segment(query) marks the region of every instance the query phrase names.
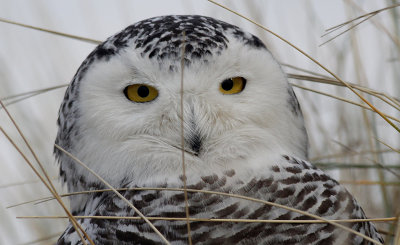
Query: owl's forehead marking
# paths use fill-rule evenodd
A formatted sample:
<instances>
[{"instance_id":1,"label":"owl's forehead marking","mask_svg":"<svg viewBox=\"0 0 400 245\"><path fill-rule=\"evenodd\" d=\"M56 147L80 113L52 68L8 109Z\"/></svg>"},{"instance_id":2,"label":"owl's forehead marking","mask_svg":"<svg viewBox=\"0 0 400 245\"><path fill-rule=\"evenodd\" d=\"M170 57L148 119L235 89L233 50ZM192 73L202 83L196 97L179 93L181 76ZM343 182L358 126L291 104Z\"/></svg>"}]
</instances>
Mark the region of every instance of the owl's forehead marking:
<instances>
[{"instance_id":1,"label":"owl's forehead marking","mask_svg":"<svg viewBox=\"0 0 400 245\"><path fill-rule=\"evenodd\" d=\"M260 49L267 49L261 40L249 33L243 31L239 28L230 24L209 17L194 15L172 15L156 17L144 20L132 25L115 35L99 46L96 49L91 55L96 59L103 59L107 60L126 48L131 47L136 48L142 57L162 61L166 59L173 61L180 60L181 54L181 48L183 41L183 32L185 32L185 61L188 66L194 60L206 59L207 56L219 55L222 51L228 47L228 35L232 36L247 46Z\"/></svg>"},{"instance_id":2,"label":"owl's forehead marking","mask_svg":"<svg viewBox=\"0 0 400 245\"><path fill-rule=\"evenodd\" d=\"M209 58L215 55L220 55L222 51L228 47L229 43L228 36L231 36L242 43L246 46L258 49L267 49L260 39L253 35L242 30L238 27L225 22L208 17L196 15L170 15L151 18L136 23L126 28L120 32L110 37L103 43L98 46L92 51L79 68L73 80L79 82L90 68L95 61L107 61L127 48L132 47L138 50L143 58L154 59L162 63L166 60L170 61L170 71L177 70L175 63L180 61L181 57L181 46L183 42L183 32L185 32L185 49L184 56L185 64L189 65L196 60L201 60L206 63Z\"/></svg>"}]
</instances>

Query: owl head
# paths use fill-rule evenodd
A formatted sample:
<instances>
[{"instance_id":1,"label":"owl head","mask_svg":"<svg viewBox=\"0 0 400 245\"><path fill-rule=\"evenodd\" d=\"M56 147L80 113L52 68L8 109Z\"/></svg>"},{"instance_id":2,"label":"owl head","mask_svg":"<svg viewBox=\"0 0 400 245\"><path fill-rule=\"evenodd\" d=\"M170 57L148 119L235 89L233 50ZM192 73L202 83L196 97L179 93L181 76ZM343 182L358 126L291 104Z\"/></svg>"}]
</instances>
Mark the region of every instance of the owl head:
<instances>
[{"instance_id":1,"label":"owl head","mask_svg":"<svg viewBox=\"0 0 400 245\"><path fill-rule=\"evenodd\" d=\"M302 115L298 102L280 66L260 39L230 24L209 17L188 15L184 16L162 16L140 21L109 38L92 52L80 67L67 90L59 112L58 133L56 143L74 155L107 180L116 186L123 182L135 181L139 183L155 179L159 176L170 176L180 171L182 154L184 150L188 172L208 171L213 172L222 170L236 164L247 165L253 158L264 158L264 161L252 161L261 167L284 153L305 159L307 151L307 138ZM56 156L60 164L60 175L71 191L98 186L98 181L86 171L77 166L69 157L55 149Z\"/></svg>"}]
</instances>

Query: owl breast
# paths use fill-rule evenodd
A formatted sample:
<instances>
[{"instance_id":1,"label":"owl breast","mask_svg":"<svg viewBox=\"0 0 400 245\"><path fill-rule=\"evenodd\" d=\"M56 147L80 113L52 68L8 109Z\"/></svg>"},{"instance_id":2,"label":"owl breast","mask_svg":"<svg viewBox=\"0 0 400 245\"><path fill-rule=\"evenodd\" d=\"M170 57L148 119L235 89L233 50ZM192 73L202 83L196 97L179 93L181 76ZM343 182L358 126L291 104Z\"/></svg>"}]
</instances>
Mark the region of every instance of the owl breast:
<instances>
[{"instance_id":1,"label":"owl breast","mask_svg":"<svg viewBox=\"0 0 400 245\"><path fill-rule=\"evenodd\" d=\"M360 219L365 218L364 213L353 197L334 180L307 162L286 156L282 156L281 162L266 169L264 173L254 177L246 179L241 178L239 173L233 169L227 170L221 174L214 174L203 176L196 180L188 180L188 196L190 217L199 221L190 221L191 231L191 237L194 244L371 244L360 237L327 223L288 223L287 220L313 220L306 214L292 211L264 203L228 196L233 194L249 197L287 206L328 219ZM121 192L132 204L148 217L156 217L160 219L151 221L171 244L187 244L188 238L188 232L185 217L185 200L183 190L145 190L127 185L131 189ZM81 223L96 244L159 244L163 242L143 220L117 219L86 219ZM116 216L133 217L137 216L125 203L111 192L93 194L81 215L104 216ZM382 239L371 222L366 222L346 224L352 229L382 242ZM73 237L77 237L71 225L59 240L57 244L67 244ZM159 183L162 188L177 188L167 183ZM262 220L283 221L280 223L256 222ZM165 220L162 218L181 218L181 221ZM205 221L208 219L225 219L216 221ZM222 194L209 193L210 191L223 192ZM250 222L240 222L240 220L253 220ZM81 244L78 238L76 244Z\"/></svg>"}]
</instances>

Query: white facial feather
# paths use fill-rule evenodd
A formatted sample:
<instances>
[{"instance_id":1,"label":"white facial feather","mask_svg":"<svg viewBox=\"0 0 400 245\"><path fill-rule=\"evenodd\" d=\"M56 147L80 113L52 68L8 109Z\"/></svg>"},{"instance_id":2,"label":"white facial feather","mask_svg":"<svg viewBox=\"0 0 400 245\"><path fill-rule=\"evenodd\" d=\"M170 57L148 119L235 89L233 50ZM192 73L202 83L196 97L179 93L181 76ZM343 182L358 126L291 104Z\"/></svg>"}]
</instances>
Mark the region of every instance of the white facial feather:
<instances>
[{"instance_id":1,"label":"white facial feather","mask_svg":"<svg viewBox=\"0 0 400 245\"><path fill-rule=\"evenodd\" d=\"M181 130L180 93L181 73L168 71L169 64L167 61L160 67L158 62L139 56L137 49L127 49L119 55L113 57L108 61L100 61L91 68L81 82L80 97L82 116L79 122L82 136L80 151L74 154L91 168L116 185L127 177L149 179L164 173L179 175L181 163ZM269 52L248 47L230 36L228 48L219 56L214 56L206 63L198 61L184 68L183 84L185 137L191 137L191 127L194 122L202 137L203 149L198 157L187 157L187 169L204 169L211 173L229 168L234 160L247 161L253 156L261 154L267 156L263 161L251 164L267 165L266 159L271 159L271 155L279 156L287 153L304 158L304 153L300 151L298 145L303 143L305 135L302 118L293 115L287 102L289 98L287 81L280 67ZM128 85L137 83L148 84L158 89L159 95L155 100L148 103L137 103L127 100L122 91ZM218 89L224 79L239 76L247 79L246 87L240 94L224 95ZM185 149L190 150L190 146L185 145Z\"/></svg>"}]
</instances>

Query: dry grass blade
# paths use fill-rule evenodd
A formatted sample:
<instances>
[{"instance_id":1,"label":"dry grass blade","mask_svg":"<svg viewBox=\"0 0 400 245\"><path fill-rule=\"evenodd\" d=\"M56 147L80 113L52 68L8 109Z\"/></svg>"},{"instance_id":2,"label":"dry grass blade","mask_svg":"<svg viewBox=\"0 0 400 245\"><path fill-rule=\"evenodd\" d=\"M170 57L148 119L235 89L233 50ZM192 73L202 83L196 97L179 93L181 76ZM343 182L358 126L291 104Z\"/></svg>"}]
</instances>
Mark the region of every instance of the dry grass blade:
<instances>
[{"instance_id":1,"label":"dry grass blade","mask_svg":"<svg viewBox=\"0 0 400 245\"><path fill-rule=\"evenodd\" d=\"M109 188L130 207L149 225L152 229L166 244L170 244L168 241L158 230L140 211L114 188L105 180L100 176L92 170L89 167L74 156L61 147L55 143L55 147L61 151L87 170L97 178Z\"/></svg>"},{"instance_id":2,"label":"dry grass blade","mask_svg":"<svg viewBox=\"0 0 400 245\"><path fill-rule=\"evenodd\" d=\"M392 102L398 106L396 107L399 107L400 109L400 103L399 99L394 98L385 94L382 95L384 96Z\"/></svg>"},{"instance_id":3,"label":"dry grass blade","mask_svg":"<svg viewBox=\"0 0 400 245\"><path fill-rule=\"evenodd\" d=\"M400 107L399 107L398 103L394 103L394 102L397 101L392 98L388 97L385 95L384 97L379 94L372 93L372 95L389 105L395 109L399 111L400 111ZM390 100L387 100L388 99Z\"/></svg>"},{"instance_id":4,"label":"dry grass blade","mask_svg":"<svg viewBox=\"0 0 400 245\"><path fill-rule=\"evenodd\" d=\"M377 141L389 148L393 151L394 151L400 154L400 150L394 148L388 144L382 141L383 140L376 139Z\"/></svg>"},{"instance_id":5,"label":"dry grass blade","mask_svg":"<svg viewBox=\"0 0 400 245\"><path fill-rule=\"evenodd\" d=\"M309 73L315 76L311 76L303 75L299 74L287 73L288 78L292 78L293 79L306 81L315 82L332 85L344 87L347 87L344 84L336 80L329 77L300 68L292 66L286 65L287 66L297 70ZM374 90L370 88L356 84L348 82L345 82L351 87L360 91L368 93L372 95L377 94L384 96L391 100L398 106L400 106L400 99L395 97L393 97L385 93L380 91Z\"/></svg>"},{"instance_id":6,"label":"dry grass blade","mask_svg":"<svg viewBox=\"0 0 400 245\"><path fill-rule=\"evenodd\" d=\"M23 202L12 205L6 207L7 209L16 207L32 203L33 202L41 203L44 202L49 201L54 199L51 198L42 198L40 199L28 201ZM61 194L60 196L62 196Z\"/></svg>"},{"instance_id":7,"label":"dry grass blade","mask_svg":"<svg viewBox=\"0 0 400 245\"><path fill-rule=\"evenodd\" d=\"M27 92L17 94L0 98L0 100L4 101L8 101L8 102L4 104L7 106L22 101L35 96L38 95L60 88L62 88L68 86L68 84L64 84L64 85L55 86L43 89L35 90ZM2 108L1 106L0 109Z\"/></svg>"},{"instance_id":8,"label":"dry grass blade","mask_svg":"<svg viewBox=\"0 0 400 245\"><path fill-rule=\"evenodd\" d=\"M54 86L42 89L34 90L27 92L17 94L8 96L1 98L0 99L2 101L6 101L12 99L13 99L30 95L35 95L43 93L54 90L60 88L66 87L69 85L67 84L61 84L63 85Z\"/></svg>"},{"instance_id":9,"label":"dry grass blade","mask_svg":"<svg viewBox=\"0 0 400 245\"><path fill-rule=\"evenodd\" d=\"M81 239L85 245L87 244L84 240L83 236L82 235L79 231L80 230L86 235L89 241L91 241L90 239L82 228L62 202L61 198L55 194L49 185L41 175L23 153L15 143L3 129L4 128L0 127L0 131L5 135L8 140L14 147L24 159L25 161L31 168L34 172L40 179L41 181L46 187L53 195L54 197L59 203L67 214L71 221L74 227Z\"/></svg>"},{"instance_id":10,"label":"dry grass blade","mask_svg":"<svg viewBox=\"0 0 400 245\"><path fill-rule=\"evenodd\" d=\"M50 178L47 173L36 154L33 150L31 146L24 135L15 121L1 100L0 99L0 104L5 111L8 117L12 122L14 126L17 130L19 134L20 135L27 146L29 150L38 164L40 168L45 176L48 182L48 183L54 192L57 193L55 188Z\"/></svg>"},{"instance_id":11,"label":"dry grass blade","mask_svg":"<svg viewBox=\"0 0 400 245\"><path fill-rule=\"evenodd\" d=\"M250 223L274 223L281 224L285 223L296 224L306 224L327 223L326 221L320 220L274 220L252 219L228 219L206 218L191 218L188 220L196 222L227 222ZM395 221L399 218L395 217L390 217L386 218L380 218L358 219L350 219L332 220L328 220L330 221L340 223L347 223L370 222L386 222ZM119 216L74 216L75 218L80 219L96 219L127 220L141 220L141 217ZM23 219L62 219L69 218L66 216L19 216L16 218ZM178 221L185 221L187 218L171 217L146 217L150 220Z\"/></svg>"},{"instance_id":12,"label":"dry grass blade","mask_svg":"<svg viewBox=\"0 0 400 245\"><path fill-rule=\"evenodd\" d=\"M336 30L344 26L357 20L371 15L375 15L383 11L398 7L399 5L400 7L400 3L398 3L384 8L367 13L352 19L340 24L327 29L326 28L327 33L329 31Z\"/></svg>"},{"instance_id":13,"label":"dry grass blade","mask_svg":"<svg viewBox=\"0 0 400 245\"><path fill-rule=\"evenodd\" d=\"M347 99L319 91L309 88L294 84L292 84L292 86L300 88L304 90L310 91L316 93L339 100L343 101L350 104L356 105L363 108L364 109L372 111L374 110L364 105ZM390 119L395 121L400 122L400 119L394 117L383 113L381 114L385 116L385 117L390 118Z\"/></svg>"},{"instance_id":14,"label":"dry grass blade","mask_svg":"<svg viewBox=\"0 0 400 245\"><path fill-rule=\"evenodd\" d=\"M375 158L374 159L366 158L368 160L375 164L375 165L380 167L389 172L395 176L400 179L400 175L392 170L393 169L388 168L377 161L379 160ZM336 141L333 141L336 143L347 150L347 151L354 152L358 152L354 150L353 151L352 147L346 145L340 142ZM383 179L381 175L379 183L385 183L384 177Z\"/></svg>"},{"instance_id":15,"label":"dry grass blade","mask_svg":"<svg viewBox=\"0 0 400 245\"><path fill-rule=\"evenodd\" d=\"M289 67L296 70L308 73L315 76L311 76L303 75L299 74L287 73L287 77L293 79L305 81L315 82L319 83L345 87L345 85L337 81L326 76L297 67L290 65L286 64L283 66ZM398 98L389 95L383 92L379 91L366 87L356 84L348 82L349 85L353 88L371 95L381 100L387 104L400 111L400 103Z\"/></svg>"},{"instance_id":16,"label":"dry grass blade","mask_svg":"<svg viewBox=\"0 0 400 245\"><path fill-rule=\"evenodd\" d=\"M400 169L400 166L398 165L384 165L378 164L380 165L362 164L352 164L334 163L313 163L314 165L323 169L328 169L355 168L364 169L371 168L375 169L379 168L384 169L388 168L388 169L392 168L396 169Z\"/></svg>"},{"instance_id":17,"label":"dry grass blade","mask_svg":"<svg viewBox=\"0 0 400 245\"><path fill-rule=\"evenodd\" d=\"M353 29L364 22L368 20L377 14L375 13L376 14L372 14L361 21L353 25L349 28L341 32L333 37L322 43L318 46L320 47L333 40L347 32ZM330 31L320 37L323 37L336 30L337 29Z\"/></svg>"},{"instance_id":18,"label":"dry grass blade","mask_svg":"<svg viewBox=\"0 0 400 245\"><path fill-rule=\"evenodd\" d=\"M237 12L232 10L225 6L212 0L208 0L208 1L229 11L254 24L278 38L305 56L313 62L323 69L348 88L355 94L363 101L374 111L379 114L382 118L398 132L400 133L400 129L392 122L381 112L360 94L351 87L348 83L344 81L340 78L334 73L324 66L319 62L304 51L293 44L279 35L269 29L245 16Z\"/></svg>"},{"instance_id":19,"label":"dry grass blade","mask_svg":"<svg viewBox=\"0 0 400 245\"><path fill-rule=\"evenodd\" d=\"M5 111L7 115L20 135L32 154L43 173L48 182L42 176L36 169L33 165L14 142L0 126L0 129L10 142L20 154L28 164L34 172L53 195L64 210L67 214L70 220L81 239L83 244L87 245L83 237L84 235L90 243L90 244L94 245L93 241L90 238L75 219L74 219L72 215L61 199L51 180L37 156L33 150L31 146L17 124L1 100L0 99L0 104ZM83 234L83 235L78 231L80 230Z\"/></svg>"},{"instance_id":20,"label":"dry grass blade","mask_svg":"<svg viewBox=\"0 0 400 245\"><path fill-rule=\"evenodd\" d=\"M11 24L27 28L44 32L52 34L69 38L76 40L82 41L93 44L97 44L103 43L100 41L88 38L78 36L65 33L47 29L21 23L17 22L2 18L0 18L0 22L8 23Z\"/></svg>"},{"instance_id":21,"label":"dry grass blade","mask_svg":"<svg viewBox=\"0 0 400 245\"><path fill-rule=\"evenodd\" d=\"M376 181L364 180L352 181L354 180L348 181L344 180L339 182L342 184L360 185L375 185L392 186L400 186L400 182L388 182Z\"/></svg>"},{"instance_id":22,"label":"dry grass blade","mask_svg":"<svg viewBox=\"0 0 400 245\"><path fill-rule=\"evenodd\" d=\"M392 170L392 169L386 167L379 162L378 161L378 160L374 158L375 159L366 158L366 160L368 160L375 164L375 165L380 167L396 176L396 177L400 179L400 175ZM347 150L348 151L357 153L358 152L351 148L353 147L351 147L346 145L340 142L336 141L333 141L336 143ZM382 178L380 178L380 182L384 182L384 179Z\"/></svg>"},{"instance_id":23,"label":"dry grass blade","mask_svg":"<svg viewBox=\"0 0 400 245\"><path fill-rule=\"evenodd\" d=\"M27 95L19 97L20 98L14 99L9 99L12 100L4 104L7 106L14 104L19 102L30 98L40 94L41 93L33 93L28 95ZM1 105L0 108L1 109L2 109Z\"/></svg>"},{"instance_id":24,"label":"dry grass blade","mask_svg":"<svg viewBox=\"0 0 400 245\"><path fill-rule=\"evenodd\" d=\"M313 75L317 77L322 78L330 79L330 77L319 73L302 68L289 64L285 63L279 62L282 66L290 68L298 71L305 72L305 73ZM287 74L288 76L288 73Z\"/></svg>"},{"instance_id":25,"label":"dry grass blade","mask_svg":"<svg viewBox=\"0 0 400 245\"><path fill-rule=\"evenodd\" d=\"M387 104L400 111L400 104L398 100L398 98L393 97L385 93L371 89L366 87L351 83L348 83L351 87L355 89L373 96L381 100ZM345 86L341 83L333 79L323 77L323 78L319 77L302 75L298 74L294 74L288 73L288 78L299 80L314 82L344 87Z\"/></svg>"},{"instance_id":26,"label":"dry grass blade","mask_svg":"<svg viewBox=\"0 0 400 245\"><path fill-rule=\"evenodd\" d=\"M181 65L180 98L180 110L181 108L180 114L181 119L180 117L181 126L180 124L181 134L181 146L182 174L182 179L184 187L185 210L186 218L187 229L188 235L188 239L189 245L192 245L191 231L190 222L189 218L190 218L189 208L188 197L186 189L187 189L187 186L186 181L187 183L185 160L185 154L184 146L185 148L184 135L184 114L183 101L184 87L183 89L184 84L183 79L184 81L184 64L185 40L186 38L185 31L183 31L182 36L181 59Z\"/></svg>"},{"instance_id":27,"label":"dry grass blade","mask_svg":"<svg viewBox=\"0 0 400 245\"><path fill-rule=\"evenodd\" d=\"M396 235L392 232L386 230L378 229L376 230L381 234L390 236L394 237Z\"/></svg>"},{"instance_id":28,"label":"dry grass blade","mask_svg":"<svg viewBox=\"0 0 400 245\"><path fill-rule=\"evenodd\" d=\"M377 29L382 30L393 42L397 47L398 48L400 48L400 40L396 34L390 31L383 25L375 19L371 19L371 23L377 27ZM365 12L362 8L353 1L351 0L346 1L361 12ZM393 7L397 7L399 5L397 5ZM368 12L367 14L364 15L368 15Z\"/></svg>"},{"instance_id":29,"label":"dry grass blade","mask_svg":"<svg viewBox=\"0 0 400 245\"><path fill-rule=\"evenodd\" d=\"M41 182L40 180L26 180L28 181L18 182L10 183L2 185L0 185L0 189L5 188L18 186L22 185L26 185L33 184ZM50 178L53 180L58 180L58 177L52 177L54 178Z\"/></svg>"},{"instance_id":30,"label":"dry grass blade","mask_svg":"<svg viewBox=\"0 0 400 245\"><path fill-rule=\"evenodd\" d=\"M398 215L397 217L397 221L396 230L395 234L394 245L400 245L400 219Z\"/></svg>"},{"instance_id":31,"label":"dry grass blade","mask_svg":"<svg viewBox=\"0 0 400 245\"><path fill-rule=\"evenodd\" d=\"M287 73L287 77L293 79L306 81L315 82L332 85L345 87L343 86L346 86L336 80L328 77L320 77L318 73L318 76L311 76L303 75L299 74ZM348 82L348 84L354 88L359 90L363 88L366 89L368 89L359 85L353 84Z\"/></svg>"}]
</instances>

